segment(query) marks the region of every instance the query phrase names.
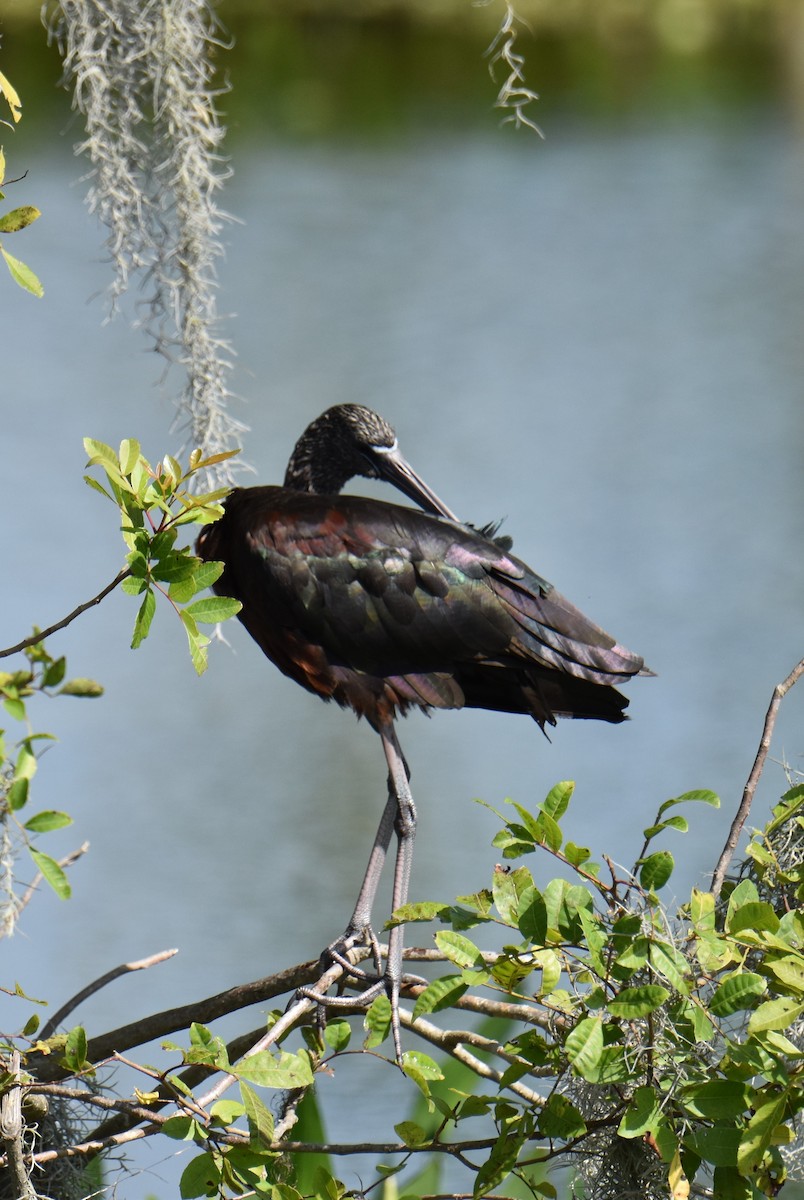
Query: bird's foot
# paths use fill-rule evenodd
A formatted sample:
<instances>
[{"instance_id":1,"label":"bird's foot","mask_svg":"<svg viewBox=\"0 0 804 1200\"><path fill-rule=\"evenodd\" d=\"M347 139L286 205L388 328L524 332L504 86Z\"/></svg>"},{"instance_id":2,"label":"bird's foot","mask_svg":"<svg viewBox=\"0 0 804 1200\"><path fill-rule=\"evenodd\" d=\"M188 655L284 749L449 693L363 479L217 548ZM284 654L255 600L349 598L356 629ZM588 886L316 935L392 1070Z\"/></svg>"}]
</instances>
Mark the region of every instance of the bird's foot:
<instances>
[{"instance_id":1,"label":"bird's foot","mask_svg":"<svg viewBox=\"0 0 804 1200\"><path fill-rule=\"evenodd\" d=\"M322 974L333 965L339 965L345 974L338 982L339 994L331 995L318 989L318 985L307 985L299 988L296 994L315 1001L317 1005L317 1019L320 1027L325 1026L328 1011L335 1009L368 1009L375 999L384 993L388 996L391 1008L391 1029L396 1061L401 1067L402 1057L399 1011L400 978L393 972L389 973L387 964L383 969L381 948L378 940L370 926L361 931L348 930L326 948L321 957ZM371 974L353 962L349 952L362 941L370 947L376 973ZM354 995L344 996L341 990L345 982L352 980L357 986L366 985ZM417 979L406 977L405 982L420 982Z\"/></svg>"}]
</instances>

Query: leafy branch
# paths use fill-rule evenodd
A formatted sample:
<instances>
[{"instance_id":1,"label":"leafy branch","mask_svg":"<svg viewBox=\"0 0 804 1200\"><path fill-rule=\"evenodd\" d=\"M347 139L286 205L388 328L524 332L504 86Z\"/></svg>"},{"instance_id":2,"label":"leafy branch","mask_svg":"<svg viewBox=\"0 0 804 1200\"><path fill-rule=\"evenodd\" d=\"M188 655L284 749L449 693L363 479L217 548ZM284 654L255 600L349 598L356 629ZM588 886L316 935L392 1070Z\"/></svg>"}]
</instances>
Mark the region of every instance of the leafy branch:
<instances>
[{"instance_id":1,"label":"leafy branch","mask_svg":"<svg viewBox=\"0 0 804 1200\"><path fill-rule=\"evenodd\" d=\"M447 972L425 983L406 975L401 1023L442 1059L410 1049L402 1067L419 1101L396 1127L399 1143L337 1145L290 1139L299 1100L352 1049L354 1011L344 1007L322 1033L311 1021L315 1004L309 993L347 982L340 962L324 973L314 962L87 1040L81 1027L36 1045L27 1057L27 1087L58 1096L62 1080L120 1060L136 1066L150 1082L129 1101L96 1102L114 1114L69 1149L40 1151L34 1159L42 1164L62 1154L92 1155L159 1132L198 1146L181 1179L182 1197L251 1195L296 1200L313 1189L303 1185L305 1153L403 1155L395 1167L379 1166L383 1178L416 1161L452 1156L475 1175L475 1198L497 1190L509 1176L525 1181L533 1196L556 1196L543 1168L553 1160L579 1162L589 1194L595 1194L601 1163L653 1196L688 1185L694 1193L741 1197L774 1196L785 1176L784 1148L795 1138L795 1121L804 1108L804 1079L795 1028L804 1010L803 866L784 863L775 849L783 829L803 824L804 786L790 789L755 846L756 876L728 886L728 902L718 912L715 895L695 889L675 917L658 900L674 869L670 857L649 845L659 836L687 834L687 822L671 811L681 803L715 803L712 792L689 792L661 805L634 870L602 877L588 850L565 840L561 824L574 791L571 782L558 783L534 812L519 803L493 842L507 862L547 851L569 875L539 888L526 865L495 867L490 885L451 903L429 901L404 906L393 921L440 924L432 951L408 951L407 959L447 962ZM203 1022L289 992L289 1007L269 1013L267 1026L225 1043ZM128 1049L190 1025L187 1044L166 1043L174 1064L160 1072L120 1058ZM377 1056L390 1035L388 998L380 996L365 1015L362 1053ZM465 1011L484 1014L480 1029L436 1026L430 1015ZM467 934L477 925L500 929L502 946L482 952ZM264 1088L292 1093L279 1120L259 1094ZM328 1169L316 1193L338 1200L346 1189ZM494 1136L466 1136L464 1123L481 1116L493 1123ZM276 1157L298 1153L292 1180ZM781 912L776 911L780 871L785 889ZM287 1048L294 1029L302 1034L301 1046ZM192 1091L209 1076L218 1078L202 1092ZM421 1194L406 1180L405 1193Z\"/></svg>"},{"instance_id":2,"label":"leafy branch","mask_svg":"<svg viewBox=\"0 0 804 1200\"><path fill-rule=\"evenodd\" d=\"M8 253L0 242L0 252L5 260L13 279L20 286L40 299L44 293L43 286L32 270L24 263ZM0 233L13 233L18 232L33 223L41 214L39 210L33 206L25 205L12 210L0 216ZM14 125L7 126L12 129L21 119L21 102L18 94L7 78L0 72L0 92L8 104ZM5 182L6 163L2 147L0 147L0 200L5 200L5 195L2 189ZM18 180L7 181L12 184Z\"/></svg>"},{"instance_id":3,"label":"leafy branch","mask_svg":"<svg viewBox=\"0 0 804 1200\"><path fill-rule=\"evenodd\" d=\"M27 901L15 895L13 866L20 844L24 845L38 871L61 899L69 898L71 889L63 866L32 843L36 836L69 826L73 821L66 812L45 809L25 819L21 815L29 800L31 782L36 774L40 754L54 739L52 734L34 731L28 716L28 700L36 694L51 696L57 695L92 698L102 695L103 688L91 679L75 678L65 681L66 661L64 657L53 658L40 639L35 645L26 648L27 667L11 672L0 672L0 699L7 716L27 726L25 734L10 746L6 744L5 730L0 730L0 864L3 897L0 935L13 933L17 917Z\"/></svg>"},{"instance_id":4,"label":"leafy branch","mask_svg":"<svg viewBox=\"0 0 804 1200\"><path fill-rule=\"evenodd\" d=\"M126 566L91 599L77 606L63 619L0 651L0 658L31 649L69 624L120 586L129 594L143 597L135 622L132 648L137 648L148 635L155 611L156 592L164 595L184 626L189 642L192 661L199 675L206 669L209 638L198 630L198 623L217 624L238 613L240 606L236 600L214 597L194 601L196 595L211 585L223 571L222 563L204 562L193 554L191 547L176 547L176 540L181 525L213 523L223 513L220 502L230 490L224 487L204 494L193 494L188 487L200 473L235 455L236 451L223 452L206 457L198 450L192 452L186 470L169 454L154 468L142 455L137 440L124 439L118 452L96 439L85 438L84 445L89 458L88 466L101 466L106 476L106 487L92 476L84 476L86 484L117 505L122 522L121 529L127 551Z\"/></svg>"},{"instance_id":5,"label":"leafy branch","mask_svg":"<svg viewBox=\"0 0 804 1200\"><path fill-rule=\"evenodd\" d=\"M196 474L232 457L237 452L227 451L204 457L199 449L191 452L188 469L184 471L175 458L167 454L155 468L142 456L139 441L124 438L118 453L106 444L87 437L84 442L91 466L101 466L106 476L108 489L91 476L85 476L86 483L117 505L122 519L121 531L128 550L126 571L118 578L125 593L143 597L135 622L131 647L138 648L148 635L156 608L156 591L165 596L184 626L194 667L200 675L206 669L209 638L198 630L198 622L216 625L239 612L240 602L223 596L194 600L195 595L211 586L223 572L223 563L204 562L195 556L190 548L175 546L179 528L187 524L205 524L217 520L223 511L220 502L230 489L222 488L199 495L191 493L187 486Z\"/></svg>"}]
</instances>

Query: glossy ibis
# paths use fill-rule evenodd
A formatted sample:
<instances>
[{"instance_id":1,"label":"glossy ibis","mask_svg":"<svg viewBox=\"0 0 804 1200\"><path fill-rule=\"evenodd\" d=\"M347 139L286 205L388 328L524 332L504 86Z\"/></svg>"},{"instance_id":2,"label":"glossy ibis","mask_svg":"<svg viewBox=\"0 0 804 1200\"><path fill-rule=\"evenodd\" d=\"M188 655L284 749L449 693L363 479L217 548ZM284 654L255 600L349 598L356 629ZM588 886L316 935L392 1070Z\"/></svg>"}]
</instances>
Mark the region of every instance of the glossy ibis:
<instances>
[{"instance_id":1,"label":"glossy ibis","mask_svg":"<svg viewBox=\"0 0 804 1200\"><path fill-rule=\"evenodd\" d=\"M328 949L333 957L371 932L371 908L393 829L398 841L393 893L394 910L406 902L416 818L407 769L395 731L394 717L411 709L476 707L530 715L543 728L560 716L621 722L628 702L613 686L636 674L650 674L639 657L616 642L509 551L511 541L461 523L401 457L393 429L370 409L347 403L329 409L306 429L292 453L283 486L236 488L227 498L223 517L202 531L196 549L203 559L224 561L225 569L214 589L242 601L240 619L264 652L286 675L326 700L332 699L365 717L381 737L389 772L389 795L354 912L344 935ZM362 993L366 1004L385 987L392 1003L395 1049L399 1060L398 996L402 971L402 931L391 929L385 975ZM355 475L388 480L426 512L373 499L338 494Z\"/></svg>"}]
</instances>

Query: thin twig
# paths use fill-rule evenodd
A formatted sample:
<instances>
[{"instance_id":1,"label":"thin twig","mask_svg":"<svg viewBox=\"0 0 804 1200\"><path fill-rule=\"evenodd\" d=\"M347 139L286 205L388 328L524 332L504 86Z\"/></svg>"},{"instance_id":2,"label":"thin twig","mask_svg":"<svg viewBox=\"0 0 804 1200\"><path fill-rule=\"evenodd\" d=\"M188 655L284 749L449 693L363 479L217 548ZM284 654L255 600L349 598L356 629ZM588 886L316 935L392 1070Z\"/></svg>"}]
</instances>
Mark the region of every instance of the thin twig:
<instances>
[{"instance_id":1,"label":"thin twig","mask_svg":"<svg viewBox=\"0 0 804 1200\"><path fill-rule=\"evenodd\" d=\"M115 579L90 600L80 605L62 620L6 649L0 649L0 658L7 657L39 643L54 633L64 628L84 612L99 603L125 579L131 575L131 568L126 568L117 575Z\"/></svg>"},{"instance_id":2,"label":"thin twig","mask_svg":"<svg viewBox=\"0 0 804 1200\"><path fill-rule=\"evenodd\" d=\"M140 960L121 964L89 984L64 1004L47 1022L39 1035L41 1041L53 1035L58 1027L75 1008L92 995L122 975L159 964L178 954L178 949L172 948Z\"/></svg>"},{"instance_id":3,"label":"thin twig","mask_svg":"<svg viewBox=\"0 0 804 1200\"><path fill-rule=\"evenodd\" d=\"M804 659L802 659L790 673L784 681L776 685L766 714L764 726L756 757L744 789L741 802L735 816L712 878L711 889L717 899L720 894L726 873L733 857L740 834L749 814L756 788L763 770L769 749L775 724L782 699L804 673Z\"/></svg>"},{"instance_id":4,"label":"thin twig","mask_svg":"<svg viewBox=\"0 0 804 1200\"><path fill-rule=\"evenodd\" d=\"M465 1046L472 1045L501 1057L510 1063L525 1061L517 1056L504 1053L499 1043L468 1031L444 1031L420 1017L414 1021L408 1010L400 1009L400 1019L403 1026L410 1029L429 1042L467 1066L479 1077L489 1079L499 1085L503 1074L482 1061ZM509 1084L509 1088L528 1103L542 1108L546 1101L540 1094L516 1081Z\"/></svg>"},{"instance_id":5,"label":"thin twig","mask_svg":"<svg viewBox=\"0 0 804 1200\"><path fill-rule=\"evenodd\" d=\"M285 1153L305 1153L350 1156L358 1153L384 1156L430 1152L435 1152L457 1156L468 1151L489 1150L495 1145L497 1138L485 1138L452 1143L440 1142L425 1143L420 1146L407 1146L403 1143L329 1143L285 1142L266 1144L265 1149ZM32 1163L42 1164L59 1158L97 1155L99 1151L112 1148L159 1131L159 1126L150 1126L146 1129L138 1129L107 1139L103 1142L92 1140L57 1150L42 1151L29 1157ZM241 1139L216 1131L216 1135L222 1141L247 1141L247 1134Z\"/></svg>"},{"instance_id":6,"label":"thin twig","mask_svg":"<svg viewBox=\"0 0 804 1200\"><path fill-rule=\"evenodd\" d=\"M17 905L17 915L25 908L43 881L43 876L41 872L37 872ZM76 849L58 861L59 868L66 869L70 867L89 850L90 845L89 841L85 841Z\"/></svg>"}]
</instances>

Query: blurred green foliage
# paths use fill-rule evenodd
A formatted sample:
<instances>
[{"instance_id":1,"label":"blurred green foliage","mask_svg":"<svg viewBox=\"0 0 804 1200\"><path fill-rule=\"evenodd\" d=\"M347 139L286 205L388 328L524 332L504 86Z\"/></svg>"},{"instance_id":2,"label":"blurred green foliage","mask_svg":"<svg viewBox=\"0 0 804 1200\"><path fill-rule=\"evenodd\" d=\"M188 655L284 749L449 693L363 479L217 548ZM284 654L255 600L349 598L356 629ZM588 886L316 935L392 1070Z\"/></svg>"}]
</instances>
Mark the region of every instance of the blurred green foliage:
<instances>
[{"instance_id":1,"label":"blurred green foliage","mask_svg":"<svg viewBox=\"0 0 804 1200\"><path fill-rule=\"evenodd\" d=\"M385 137L424 127L495 128L500 117L493 107L496 91L483 56L505 12L502 2L476 7L467 0L449 0L434 6L380 2L340 4L304 1L263 4L229 0L219 6L221 81L235 85L220 101L231 143L239 137L325 138L335 136ZM526 23L520 27L518 49L525 56L527 81L542 96L536 120L549 124L550 113L578 111L604 119L610 114L660 108L690 108L711 95L726 103L770 94L790 79L788 52L795 43L792 14L767 0L634 0L626 5L619 0L524 0L515 7ZM54 47L46 47L37 0L8 0L4 7L3 59L26 84L26 115L67 105L66 96L55 87L62 67ZM48 137L54 125L40 119L36 135L31 121L28 136Z\"/></svg>"}]
</instances>

